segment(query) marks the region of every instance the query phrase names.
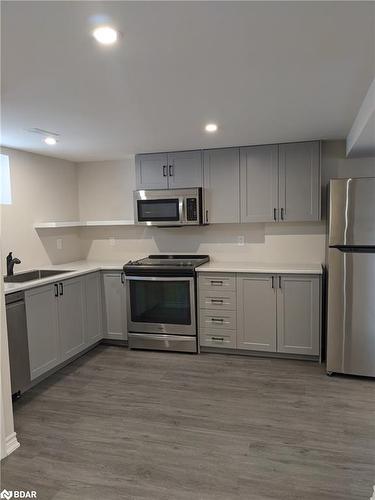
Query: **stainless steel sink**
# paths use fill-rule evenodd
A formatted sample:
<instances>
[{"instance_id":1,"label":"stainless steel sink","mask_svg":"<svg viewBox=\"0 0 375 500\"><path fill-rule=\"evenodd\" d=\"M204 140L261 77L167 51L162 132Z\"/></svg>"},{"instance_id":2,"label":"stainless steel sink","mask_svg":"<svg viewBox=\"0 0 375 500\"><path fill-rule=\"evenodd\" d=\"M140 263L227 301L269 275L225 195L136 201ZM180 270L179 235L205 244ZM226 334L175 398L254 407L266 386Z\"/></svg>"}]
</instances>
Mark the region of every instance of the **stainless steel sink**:
<instances>
[{"instance_id":1,"label":"stainless steel sink","mask_svg":"<svg viewBox=\"0 0 375 500\"><path fill-rule=\"evenodd\" d=\"M54 276L70 272L73 272L69 270L34 270L16 274L12 276L4 276L4 282L9 283L19 283L36 280Z\"/></svg>"}]
</instances>

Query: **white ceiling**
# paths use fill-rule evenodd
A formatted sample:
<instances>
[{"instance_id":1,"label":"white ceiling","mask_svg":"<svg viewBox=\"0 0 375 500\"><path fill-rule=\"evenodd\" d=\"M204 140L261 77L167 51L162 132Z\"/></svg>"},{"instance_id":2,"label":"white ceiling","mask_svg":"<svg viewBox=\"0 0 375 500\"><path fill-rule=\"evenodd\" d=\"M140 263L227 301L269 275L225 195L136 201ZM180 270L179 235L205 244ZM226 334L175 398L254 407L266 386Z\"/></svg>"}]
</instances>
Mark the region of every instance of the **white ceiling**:
<instances>
[{"instance_id":1,"label":"white ceiling","mask_svg":"<svg viewBox=\"0 0 375 500\"><path fill-rule=\"evenodd\" d=\"M375 73L375 2L116 2L14 1L2 3L2 144L13 147L77 161L118 159L132 153L328 138L344 138L349 130ZM103 20L113 25L123 33L123 39L114 47L99 47L90 35L92 28ZM60 133L59 144L53 148L43 144L40 136L26 131L36 127ZM210 136L202 130L208 121L219 123L219 132Z\"/></svg>"}]
</instances>

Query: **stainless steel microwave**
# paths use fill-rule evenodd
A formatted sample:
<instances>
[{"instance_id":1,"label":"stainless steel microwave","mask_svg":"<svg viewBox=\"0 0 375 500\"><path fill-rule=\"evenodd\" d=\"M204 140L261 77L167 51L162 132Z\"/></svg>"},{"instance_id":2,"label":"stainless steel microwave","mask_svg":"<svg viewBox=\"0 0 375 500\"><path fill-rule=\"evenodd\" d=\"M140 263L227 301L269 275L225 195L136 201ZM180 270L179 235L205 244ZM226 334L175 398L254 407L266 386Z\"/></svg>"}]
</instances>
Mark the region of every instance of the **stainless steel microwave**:
<instances>
[{"instance_id":1,"label":"stainless steel microwave","mask_svg":"<svg viewBox=\"0 0 375 500\"><path fill-rule=\"evenodd\" d=\"M197 225L203 224L203 195L202 188L188 188L184 189L146 190L134 191L134 203L135 223L138 224L152 226L174 226Z\"/></svg>"}]
</instances>

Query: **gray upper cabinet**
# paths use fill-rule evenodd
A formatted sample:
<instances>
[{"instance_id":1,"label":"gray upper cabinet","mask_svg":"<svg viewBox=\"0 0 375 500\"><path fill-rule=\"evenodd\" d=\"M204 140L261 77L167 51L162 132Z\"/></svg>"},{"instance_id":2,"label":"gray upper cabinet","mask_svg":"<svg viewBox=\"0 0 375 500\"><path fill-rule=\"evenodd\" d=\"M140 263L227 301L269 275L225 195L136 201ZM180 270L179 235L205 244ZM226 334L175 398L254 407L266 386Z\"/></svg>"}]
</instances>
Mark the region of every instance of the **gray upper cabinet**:
<instances>
[{"instance_id":1,"label":"gray upper cabinet","mask_svg":"<svg viewBox=\"0 0 375 500\"><path fill-rule=\"evenodd\" d=\"M83 350L85 346L85 326L84 322L85 314L84 289L84 280L80 277L69 279L59 283L59 324L60 330L61 352L62 361L66 360Z\"/></svg>"},{"instance_id":2,"label":"gray upper cabinet","mask_svg":"<svg viewBox=\"0 0 375 500\"><path fill-rule=\"evenodd\" d=\"M237 276L237 348L258 351L276 352L276 290L273 286L275 282L275 276L264 274L260 275L256 274L247 275L247 274Z\"/></svg>"},{"instance_id":3,"label":"gray upper cabinet","mask_svg":"<svg viewBox=\"0 0 375 500\"><path fill-rule=\"evenodd\" d=\"M149 154L144 154L136 155L135 166L136 164L136 189L156 189L179 188L201 187L203 179L202 170L202 151L182 151L184 152Z\"/></svg>"},{"instance_id":4,"label":"gray upper cabinet","mask_svg":"<svg viewBox=\"0 0 375 500\"><path fill-rule=\"evenodd\" d=\"M103 336L102 314L101 295L101 277L100 272L96 272L90 274L85 277L85 285L86 319L85 323L86 345L89 346L99 341Z\"/></svg>"},{"instance_id":5,"label":"gray upper cabinet","mask_svg":"<svg viewBox=\"0 0 375 500\"><path fill-rule=\"evenodd\" d=\"M321 190L320 171L320 141L310 142L283 144L279 144L279 196L280 220L289 221L318 221L321 217L320 188Z\"/></svg>"},{"instance_id":6,"label":"gray upper cabinet","mask_svg":"<svg viewBox=\"0 0 375 500\"><path fill-rule=\"evenodd\" d=\"M185 152L168 153L168 182L169 188L179 188L202 187L202 151L183 151Z\"/></svg>"},{"instance_id":7,"label":"gray upper cabinet","mask_svg":"<svg viewBox=\"0 0 375 500\"><path fill-rule=\"evenodd\" d=\"M241 218L241 222L271 222L277 220L278 198L278 145L266 145L264 146L245 147L240 149L240 178Z\"/></svg>"},{"instance_id":8,"label":"gray upper cabinet","mask_svg":"<svg viewBox=\"0 0 375 500\"><path fill-rule=\"evenodd\" d=\"M144 154L136 155L135 161L136 169L136 189L168 189L168 161L167 154L161 153L155 154Z\"/></svg>"},{"instance_id":9,"label":"gray upper cabinet","mask_svg":"<svg viewBox=\"0 0 375 500\"><path fill-rule=\"evenodd\" d=\"M126 305L125 278L124 273L115 271L116 272L105 272L103 275L103 288L104 292L103 296L104 302L104 338L115 340L127 340L127 326Z\"/></svg>"},{"instance_id":10,"label":"gray upper cabinet","mask_svg":"<svg viewBox=\"0 0 375 500\"><path fill-rule=\"evenodd\" d=\"M203 163L204 179L203 184L205 191L206 222L213 223L240 223L239 180L239 148L228 148L225 149L204 150Z\"/></svg>"},{"instance_id":11,"label":"gray upper cabinet","mask_svg":"<svg viewBox=\"0 0 375 500\"><path fill-rule=\"evenodd\" d=\"M286 275L278 277L277 310L277 320L278 340L277 351L283 353L310 355L317 356L320 352L320 280L319 276Z\"/></svg>"},{"instance_id":12,"label":"gray upper cabinet","mask_svg":"<svg viewBox=\"0 0 375 500\"><path fill-rule=\"evenodd\" d=\"M58 301L56 295L59 291L52 283L41 287L30 289L25 292L25 298L27 321L27 326L31 379L31 381L57 365L61 360L58 317Z\"/></svg>"},{"instance_id":13,"label":"gray upper cabinet","mask_svg":"<svg viewBox=\"0 0 375 500\"><path fill-rule=\"evenodd\" d=\"M179 152L136 155L136 189L165 189L199 187L203 186L206 190L205 198L207 222L224 223L274 222L278 221L293 222L318 221L321 217L321 186L320 141L255 146L199 151L185 151Z\"/></svg>"}]
</instances>

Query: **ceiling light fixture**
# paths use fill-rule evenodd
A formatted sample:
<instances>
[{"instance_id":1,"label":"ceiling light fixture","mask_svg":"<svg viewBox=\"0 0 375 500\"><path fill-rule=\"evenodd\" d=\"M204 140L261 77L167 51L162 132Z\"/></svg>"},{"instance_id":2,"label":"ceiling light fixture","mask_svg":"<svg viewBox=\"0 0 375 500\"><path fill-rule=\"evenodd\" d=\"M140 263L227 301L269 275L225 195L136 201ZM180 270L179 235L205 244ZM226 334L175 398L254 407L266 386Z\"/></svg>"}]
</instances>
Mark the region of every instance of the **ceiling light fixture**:
<instances>
[{"instance_id":1,"label":"ceiling light fixture","mask_svg":"<svg viewBox=\"0 0 375 500\"><path fill-rule=\"evenodd\" d=\"M113 28L109 26L103 26L96 28L93 32L93 36L96 40L99 43L105 45L111 45L115 43L117 41L118 37L118 32Z\"/></svg>"},{"instance_id":2,"label":"ceiling light fixture","mask_svg":"<svg viewBox=\"0 0 375 500\"><path fill-rule=\"evenodd\" d=\"M216 132L218 130L218 126L217 125L213 123L210 123L205 126L205 128L206 132L210 132L211 133Z\"/></svg>"},{"instance_id":3,"label":"ceiling light fixture","mask_svg":"<svg viewBox=\"0 0 375 500\"><path fill-rule=\"evenodd\" d=\"M47 145L56 145L57 141L56 138L49 136L45 138L44 141Z\"/></svg>"}]
</instances>

